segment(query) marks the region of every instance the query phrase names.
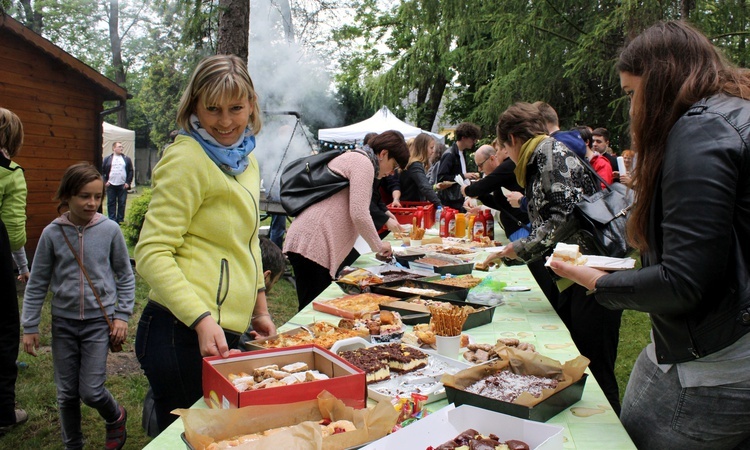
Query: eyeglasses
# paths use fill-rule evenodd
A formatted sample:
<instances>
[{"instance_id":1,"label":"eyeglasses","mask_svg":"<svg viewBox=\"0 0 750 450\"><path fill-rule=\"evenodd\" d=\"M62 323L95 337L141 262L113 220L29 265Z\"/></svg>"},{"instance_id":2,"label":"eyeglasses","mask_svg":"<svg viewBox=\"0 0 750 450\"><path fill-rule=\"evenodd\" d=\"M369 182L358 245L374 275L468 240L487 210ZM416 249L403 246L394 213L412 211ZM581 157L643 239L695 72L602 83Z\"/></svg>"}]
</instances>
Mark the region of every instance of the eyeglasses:
<instances>
[{"instance_id":1,"label":"eyeglasses","mask_svg":"<svg viewBox=\"0 0 750 450\"><path fill-rule=\"evenodd\" d=\"M480 163L475 160L476 164L477 164L477 168L480 170L482 170L483 165L491 158L486 158L485 160Z\"/></svg>"}]
</instances>

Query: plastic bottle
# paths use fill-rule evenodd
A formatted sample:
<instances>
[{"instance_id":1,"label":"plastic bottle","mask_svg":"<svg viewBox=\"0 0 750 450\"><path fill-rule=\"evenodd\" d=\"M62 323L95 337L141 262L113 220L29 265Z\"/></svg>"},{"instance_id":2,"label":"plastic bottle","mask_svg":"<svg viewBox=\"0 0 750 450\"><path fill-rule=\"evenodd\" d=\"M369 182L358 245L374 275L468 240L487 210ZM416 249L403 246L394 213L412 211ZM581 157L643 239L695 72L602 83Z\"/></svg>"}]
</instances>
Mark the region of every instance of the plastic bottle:
<instances>
[{"instance_id":1,"label":"plastic bottle","mask_svg":"<svg viewBox=\"0 0 750 450\"><path fill-rule=\"evenodd\" d=\"M494 219L489 209L484 211L485 225L485 234L490 240L494 241L495 237L494 228Z\"/></svg>"},{"instance_id":2,"label":"plastic bottle","mask_svg":"<svg viewBox=\"0 0 750 450\"><path fill-rule=\"evenodd\" d=\"M466 236L466 218L464 213L457 213L455 216L455 237L462 238Z\"/></svg>"},{"instance_id":3,"label":"plastic bottle","mask_svg":"<svg viewBox=\"0 0 750 450\"><path fill-rule=\"evenodd\" d=\"M442 206L438 206L435 213L435 223L437 224L438 228L439 230L440 228L440 221L442 213Z\"/></svg>"},{"instance_id":4,"label":"plastic bottle","mask_svg":"<svg viewBox=\"0 0 750 450\"><path fill-rule=\"evenodd\" d=\"M478 214L473 224L473 229L471 234L472 236L472 240L480 241L483 236L485 236L486 219L483 211L482 213Z\"/></svg>"},{"instance_id":5,"label":"plastic bottle","mask_svg":"<svg viewBox=\"0 0 750 450\"><path fill-rule=\"evenodd\" d=\"M475 240L474 239L474 228L476 220L477 220L476 215L472 214L469 214L468 219L468 228L467 226L468 239L471 241Z\"/></svg>"},{"instance_id":6,"label":"plastic bottle","mask_svg":"<svg viewBox=\"0 0 750 450\"><path fill-rule=\"evenodd\" d=\"M446 237L450 236L450 221L453 220L453 211L450 207L446 207L441 216L440 221L440 237Z\"/></svg>"},{"instance_id":7,"label":"plastic bottle","mask_svg":"<svg viewBox=\"0 0 750 450\"><path fill-rule=\"evenodd\" d=\"M426 228L424 225L424 213L422 209L418 209L414 214L414 218L416 219L416 223L418 227L422 228Z\"/></svg>"}]
</instances>

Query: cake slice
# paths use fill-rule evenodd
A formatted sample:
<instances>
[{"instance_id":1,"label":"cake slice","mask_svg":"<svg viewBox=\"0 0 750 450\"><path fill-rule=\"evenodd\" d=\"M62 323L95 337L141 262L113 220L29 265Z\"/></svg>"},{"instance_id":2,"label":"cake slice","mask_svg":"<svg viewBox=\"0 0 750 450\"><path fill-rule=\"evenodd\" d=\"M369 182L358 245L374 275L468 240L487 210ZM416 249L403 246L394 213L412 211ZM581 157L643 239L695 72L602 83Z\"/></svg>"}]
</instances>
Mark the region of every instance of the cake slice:
<instances>
[{"instance_id":1,"label":"cake slice","mask_svg":"<svg viewBox=\"0 0 750 450\"><path fill-rule=\"evenodd\" d=\"M578 245L574 244L557 243L552 255L555 259L577 265L583 265L586 263L587 259L580 253Z\"/></svg>"}]
</instances>

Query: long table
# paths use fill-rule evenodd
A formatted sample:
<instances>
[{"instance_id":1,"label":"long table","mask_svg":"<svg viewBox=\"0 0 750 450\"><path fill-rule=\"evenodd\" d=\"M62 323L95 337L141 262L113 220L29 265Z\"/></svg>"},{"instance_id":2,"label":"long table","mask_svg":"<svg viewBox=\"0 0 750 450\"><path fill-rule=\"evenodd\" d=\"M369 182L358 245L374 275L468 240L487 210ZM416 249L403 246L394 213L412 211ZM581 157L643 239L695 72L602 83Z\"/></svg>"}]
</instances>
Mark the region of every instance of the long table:
<instances>
[{"instance_id":1,"label":"long table","mask_svg":"<svg viewBox=\"0 0 750 450\"><path fill-rule=\"evenodd\" d=\"M538 351L548 357L564 362L572 359L580 354L573 342L567 329L544 296L526 266L503 266L488 272L473 271L473 275L479 277L490 275L505 282L510 286L526 286L531 290L523 292L503 292L504 304L497 308L492 323L466 331L474 341L480 343L494 343L498 337L517 338L523 341L533 343ZM546 422L564 427L564 448L582 450L606 448L610 450L631 450L635 447L607 400L595 379L589 374L581 400ZM171 449L184 448L180 436L184 429L180 419L149 443L146 449ZM306 324L318 321L338 322L338 317L317 311L309 305L289 321L299 324ZM370 267L380 265L372 253L360 257L354 265L361 267ZM332 284L320 295L319 299L331 299L344 295L337 285ZM427 404L428 411L435 411L447 405L447 399ZM205 402L201 399L194 404L193 408L206 408ZM280 332L296 327L287 323L279 328Z\"/></svg>"}]
</instances>

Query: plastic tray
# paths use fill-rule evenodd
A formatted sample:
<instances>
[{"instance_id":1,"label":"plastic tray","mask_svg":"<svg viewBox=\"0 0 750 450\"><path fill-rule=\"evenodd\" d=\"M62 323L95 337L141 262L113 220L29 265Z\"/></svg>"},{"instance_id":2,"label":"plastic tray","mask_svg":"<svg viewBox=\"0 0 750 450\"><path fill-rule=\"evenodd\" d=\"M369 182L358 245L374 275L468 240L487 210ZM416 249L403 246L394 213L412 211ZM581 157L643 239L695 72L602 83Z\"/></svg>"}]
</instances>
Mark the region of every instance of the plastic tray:
<instances>
[{"instance_id":1,"label":"plastic tray","mask_svg":"<svg viewBox=\"0 0 750 450\"><path fill-rule=\"evenodd\" d=\"M401 224L413 224L413 219L417 211L421 209L423 211L424 225L422 228L432 228L435 222L435 206L430 202L423 202L403 201L401 203L402 207L396 207L388 206L389 211L393 213L397 220Z\"/></svg>"}]
</instances>

